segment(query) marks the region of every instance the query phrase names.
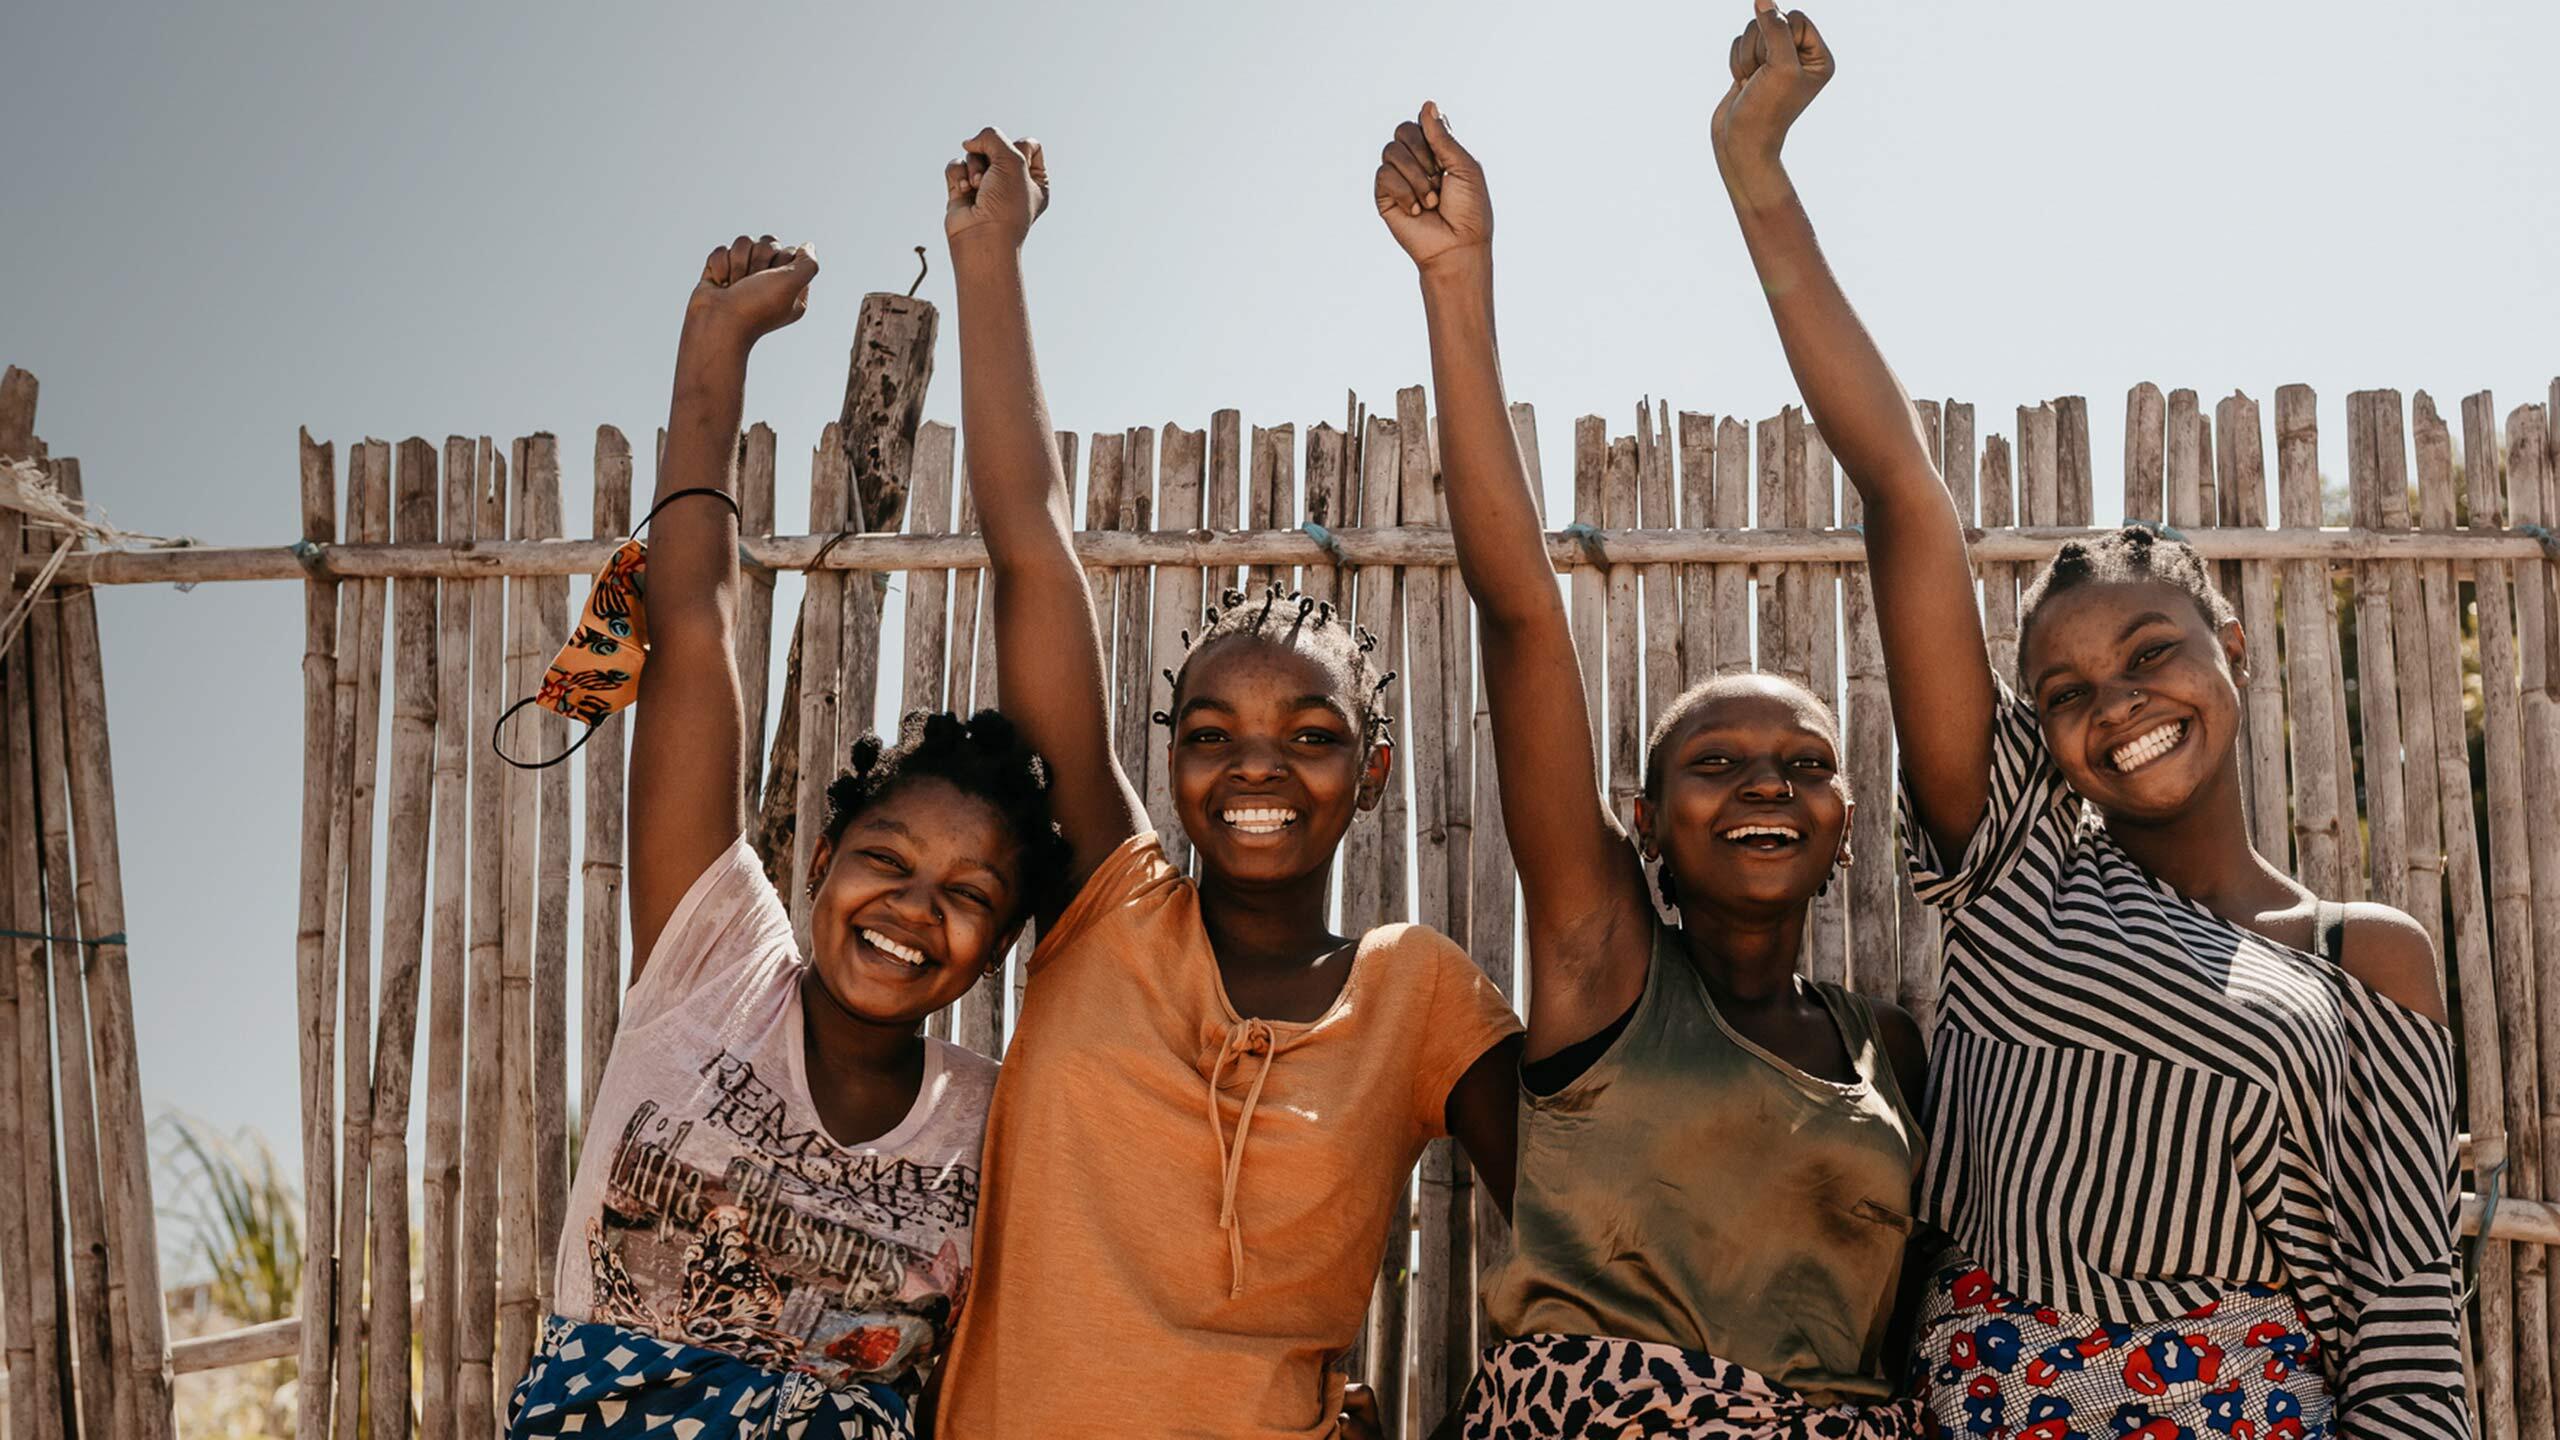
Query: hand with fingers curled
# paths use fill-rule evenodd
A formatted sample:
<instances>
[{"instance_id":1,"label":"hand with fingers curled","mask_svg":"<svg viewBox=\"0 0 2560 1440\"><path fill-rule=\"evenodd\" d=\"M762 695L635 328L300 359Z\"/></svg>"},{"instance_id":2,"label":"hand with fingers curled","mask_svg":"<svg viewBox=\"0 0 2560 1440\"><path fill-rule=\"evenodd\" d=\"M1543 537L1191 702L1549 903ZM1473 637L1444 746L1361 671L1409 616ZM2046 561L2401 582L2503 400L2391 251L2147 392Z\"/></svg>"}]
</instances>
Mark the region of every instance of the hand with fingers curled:
<instances>
[{"instance_id":1,"label":"hand with fingers curled","mask_svg":"<svg viewBox=\"0 0 2560 1440\"><path fill-rule=\"evenodd\" d=\"M1015 141L991 125L963 143L963 154L946 165L946 237L956 253L964 246L996 241L1018 249L1048 204L1051 183L1041 142L1028 137Z\"/></svg>"},{"instance_id":2,"label":"hand with fingers curled","mask_svg":"<svg viewBox=\"0 0 2560 1440\"><path fill-rule=\"evenodd\" d=\"M1414 120L1401 123L1382 151L1374 185L1377 210L1398 242L1422 271L1489 258L1494 219L1482 168L1458 140L1435 102L1426 102Z\"/></svg>"},{"instance_id":3,"label":"hand with fingers curled","mask_svg":"<svg viewBox=\"0 0 2560 1440\"><path fill-rule=\"evenodd\" d=\"M1773 0L1754 0L1754 16L1728 50L1732 84L1714 111L1711 126L1713 149L1728 187L1737 190L1778 173L1786 133L1834 74L1834 56L1811 19L1803 12L1780 13Z\"/></svg>"},{"instance_id":4,"label":"hand with fingers curled","mask_svg":"<svg viewBox=\"0 0 2560 1440\"><path fill-rule=\"evenodd\" d=\"M796 322L807 311L808 287L820 269L813 247L781 245L770 234L754 238L743 235L710 251L687 307L687 328L702 327L703 333L747 347L767 334Z\"/></svg>"}]
</instances>

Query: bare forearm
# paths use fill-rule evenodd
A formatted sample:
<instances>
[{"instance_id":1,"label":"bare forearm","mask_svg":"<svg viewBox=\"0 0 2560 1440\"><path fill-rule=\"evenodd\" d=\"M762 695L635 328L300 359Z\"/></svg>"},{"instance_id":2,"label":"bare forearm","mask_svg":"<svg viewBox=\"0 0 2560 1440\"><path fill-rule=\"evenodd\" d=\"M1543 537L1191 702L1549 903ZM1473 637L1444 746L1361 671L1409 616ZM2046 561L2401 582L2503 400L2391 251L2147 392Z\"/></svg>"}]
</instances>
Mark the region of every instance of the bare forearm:
<instances>
[{"instance_id":1,"label":"bare forearm","mask_svg":"<svg viewBox=\"0 0 2560 1440\"><path fill-rule=\"evenodd\" d=\"M1825 440L1872 509L1897 509L1915 501L1937 504L1935 468L1911 402L1831 272L1795 186L1783 167L1769 161L1752 167L1748 176L1727 177L1729 193L1795 379Z\"/></svg>"},{"instance_id":2,"label":"bare forearm","mask_svg":"<svg viewBox=\"0 0 2560 1440\"><path fill-rule=\"evenodd\" d=\"M1561 624L1561 608L1539 526L1537 503L1511 422L1500 369L1490 256L1486 255L1424 270L1422 282L1450 524L1462 572L1487 627L1506 629L1553 620Z\"/></svg>"},{"instance_id":3,"label":"bare forearm","mask_svg":"<svg viewBox=\"0 0 2560 1440\"><path fill-rule=\"evenodd\" d=\"M679 345L663 462L658 469L654 504L682 490L707 488L734 494L733 456L741 416L750 343L717 326L689 315ZM650 526L649 597L652 619L668 624L726 616L737 575L734 511L706 496L672 506Z\"/></svg>"},{"instance_id":4,"label":"bare forearm","mask_svg":"<svg viewBox=\"0 0 2560 1440\"><path fill-rule=\"evenodd\" d=\"M1062 542L1071 531L1066 484L1039 379L1019 255L1008 246L984 241L954 248L962 364L963 420L973 489L993 562L1002 566Z\"/></svg>"}]
</instances>

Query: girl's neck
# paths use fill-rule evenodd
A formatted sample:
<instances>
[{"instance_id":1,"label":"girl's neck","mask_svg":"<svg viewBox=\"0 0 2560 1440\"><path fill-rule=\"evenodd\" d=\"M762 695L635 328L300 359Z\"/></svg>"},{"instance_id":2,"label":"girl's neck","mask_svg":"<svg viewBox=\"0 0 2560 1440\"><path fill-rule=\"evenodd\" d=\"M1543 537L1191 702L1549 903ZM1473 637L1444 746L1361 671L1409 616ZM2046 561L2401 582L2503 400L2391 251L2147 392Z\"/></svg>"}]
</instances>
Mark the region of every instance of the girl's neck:
<instances>
[{"instance_id":1,"label":"girl's neck","mask_svg":"<svg viewBox=\"0 0 2560 1440\"><path fill-rule=\"evenodd\" d=\"M1809 915L1809 901L1776 911L1728 911L1705 901L1681 905L1682 939L1691 964L1722 1001L1729 1000L1748 1006L1790 999L1796 992L1797 964Z\"/></svg>"},{"instance_id":2,"label":"girl's neck","mask_svg":"<svg viewBox=\"0 0 2560 1440\"><path fill-rule=\"evenodd\" d=\"M925 1048L920 1023L879 1023L850 1011L838 1000L812 966L801 981L806 1053L811 1065L830 1074L892 1076L913 1072L921 1063Z\"/></svg>"},{"instance_id":3,"label":"girl's neck","mask_svg":"<svg viewBox=\"0 0 2560 1440\"><path fill-rule=\"evenodd\" d=\"M2129 857L2182 896L2229 920L2254 916L2274 897L2268 887L2285 888L2269 866L2257 855L2248 835L2235 759L2178 813L2157 822L2131 820L2111 814L2106 817L2109 835Z\"/></svg>"},{"instance_id":4,"label":"girl's neck","mask_svg":"<svg viewBox=\"0 0 2560 1440\"><path fill-rule=\"evenodd\" d=\"M1333 933L1326 919L1326 871L1321 870L1275 886L1241 886L1205 870L1199 881L1200 911L1214 953L1223 961L1299 963L1339 948L1341 937Z\"/></svg>"}]
</instances>

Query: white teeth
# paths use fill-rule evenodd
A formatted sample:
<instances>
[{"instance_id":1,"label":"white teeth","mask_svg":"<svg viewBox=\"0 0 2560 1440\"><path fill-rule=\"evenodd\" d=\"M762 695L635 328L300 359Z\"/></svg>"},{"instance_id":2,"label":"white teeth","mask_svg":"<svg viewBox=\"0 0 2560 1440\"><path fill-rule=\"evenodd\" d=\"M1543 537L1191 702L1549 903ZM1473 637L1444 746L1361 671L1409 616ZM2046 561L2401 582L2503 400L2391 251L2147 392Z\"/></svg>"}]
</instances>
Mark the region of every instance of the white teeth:
<instances>
[{"instance_id":1,"label":"white teeth","mask_svg":"<svg viewBox=\"0 0 2560 1440\"><path fill-rule=\"evenodd\" d=\"M926 957L919 950L893 940L873 930L863 929L859 933L864 940L874 948L907 966L921 968L926 962Z\"/></svg>"},{"instance_id":2,"label":"white teeth","mask_svg":"<svg viewBox=\"0 0 2560 1440\"><path fill-rule=\"evenodd\" d=\"M2129 773L2155 760L2176 746L2185 734L2186 722L2179 721L2163 724L2110 751L2110 761L2119 772Z\"/></svg>"},{"instance_id":3,"label":"white teeth","mask_svg":"<svg viewBox=\"0 0 2560 1440\"><path fill-rule=\"evenodd\" d=\"M1222 814L1222 820L1233 827L1250 834L1264 834L1275 833L1297 820L1297 811L1285 808L1226 809Z\"/></svg>"},{"instance_id":4,"label":"white teeth","mask_svg":"<svg viewBox=\"0 0 2560 1440\"><path fill-rule=\"evenodd\" d=\"M1793 841L1801 839L1801 832L1792 827L1771 825L1745 825L1726 830L1721 837L1728 840L1741 841L1763 836L1768 836Z\"/></svg>"}]
</instances>

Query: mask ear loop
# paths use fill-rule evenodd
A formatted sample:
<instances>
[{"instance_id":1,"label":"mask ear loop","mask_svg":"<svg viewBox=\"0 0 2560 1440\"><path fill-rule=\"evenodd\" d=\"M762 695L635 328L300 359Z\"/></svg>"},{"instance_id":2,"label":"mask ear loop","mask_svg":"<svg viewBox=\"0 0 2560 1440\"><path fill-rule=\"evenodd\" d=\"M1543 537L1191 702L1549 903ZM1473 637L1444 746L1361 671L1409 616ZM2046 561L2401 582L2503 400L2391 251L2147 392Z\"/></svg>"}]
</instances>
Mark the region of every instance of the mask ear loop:
<instances>
[{"instance_id":1,"label":"mask ear loop","mask_svg":"<svg viewBox=\"0 0 2560 1440\"><path fill-rule=\"evenodd\" d=\"M559 755L540 761L520 760L506 752L499 739L514 714L539 701L539 694L518 700L500 715L493 724L490 739L491 749L500 759L517 768L531 770L545 769L563 762L578 752L605 722L602 718L591 722L585 732ZM742 518L738 501L732 493L719 487L696 486L681 489L659 498L629 537L635 541L660 512L677 500L698 495L716 497L731 510L733 517Z\"/></svg>"}]
</instances>

